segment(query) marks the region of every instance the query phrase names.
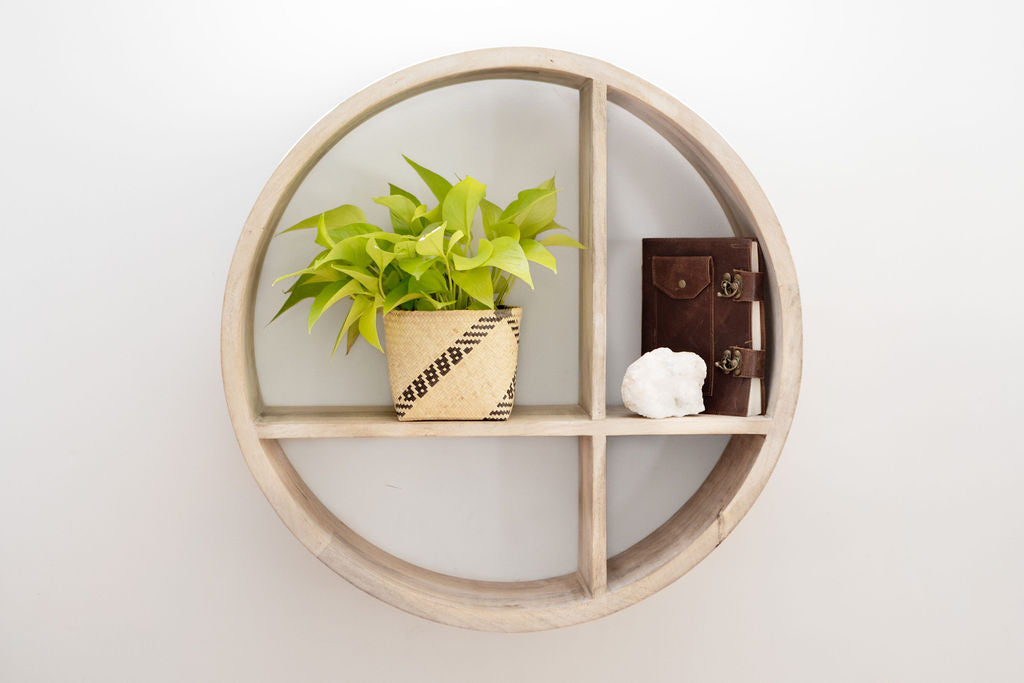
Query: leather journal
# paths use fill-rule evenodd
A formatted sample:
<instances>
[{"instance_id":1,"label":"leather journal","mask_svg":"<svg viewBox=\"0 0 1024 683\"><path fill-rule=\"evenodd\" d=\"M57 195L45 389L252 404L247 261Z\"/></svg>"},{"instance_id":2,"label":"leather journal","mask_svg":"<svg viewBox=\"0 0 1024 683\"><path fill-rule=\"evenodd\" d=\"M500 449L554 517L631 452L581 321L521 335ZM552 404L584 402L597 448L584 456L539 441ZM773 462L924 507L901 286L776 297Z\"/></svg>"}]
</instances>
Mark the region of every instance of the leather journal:
<instances>
[{"instance_id":1,"label":"leather journal","mask_svg":"<svg viewBox=\"0 0 1024 683\"><path fill-rule=\"evenodd\" d=\"M749 416L763 414L765 409L765 320L762 302L765 289L764 274L760 271L761 256L757 241L752 238L651 238L642 240L642 353L665 346L674 351L691 351L701 356L709 369L703 389L706 414Z\"/></svg>"}]
</instances>

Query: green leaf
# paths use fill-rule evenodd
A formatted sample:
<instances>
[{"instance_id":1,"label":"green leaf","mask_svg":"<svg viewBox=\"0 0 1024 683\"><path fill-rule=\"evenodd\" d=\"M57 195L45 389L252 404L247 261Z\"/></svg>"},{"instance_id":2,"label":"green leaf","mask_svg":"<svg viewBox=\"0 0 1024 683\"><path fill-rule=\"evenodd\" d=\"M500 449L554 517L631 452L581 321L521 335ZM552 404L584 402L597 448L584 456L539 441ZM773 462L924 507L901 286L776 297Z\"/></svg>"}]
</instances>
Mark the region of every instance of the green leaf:
<instances>
[{"instance_id":1,"label":"green leaf","mask_svg":"<svg viewBox=\"0 0 1024 683\"><path fill-rule=\"evenodd\" d=\"M399 300L402 296L407 295L409 280L407 279L400 282L388 291L384 299L383 304L384 313L390 312L391 308L393 308L395 304L393 302Z\"/></svg>"},{"instance_id":2,"label":"green leaf","mask_svg":"<svg viewBox=\"0 0 1024 683\"><path fill-rule=\"evenodd\" d=\"M346 355L351 351L351 349L360 336L358 326L354 326L350 327L347 334ZM338 340L340 340L340 333L337 341L336 339L335 350L336 350Z\"/></svg>"},{"instance_id":3,"label":"green leaf","mask_svg":"<svg viewBox=\"0 0 1024 683\"><path fill-rule=\"evenodd\" d=\"M355 236L366 234L371 234L382 231L379 227L365 222L359 222L333 228L328 228L328 234L336 243Z\"/></svg>"},{"instance_id":4,"label":"green leaf","mask_svg":"<svg viewBox=\"0 0 1024 683\"><path fill-rule=\"evenodd\" d=\"M480 203L480 208L482 217L482 221L485 232L490 226L499 221L502 211L500 207L486 199L482 199Z\"/></svg>"},{"instance_id":5,"label":"green leaf","mask_svg":"<svg viewBox=\"0 0 1024 683\"><path fill-rule=\"evenodd\" d=\"M389 209L392 225L396 233L403 233L408 234L410 230L410 224L413 219L413 215L416 210L416 204L408 198L402 195L390 195L381 197L374 197L373 201L378 204L385 206Z\"/></svg>"},{"instance_id":6,"label":"green leaf","mask_svg":"<svg viewBox=\"0 0 1024 683\"><path fill-rule=\"evenodd\" d=\"M392 232L382 231L378 229L378 231L371 233L366 233L365 237L372 238L379 242L400 243L415 241L415 237L408 235L397 234Z\"/></svg>"},{"instance_id":7,"label":"green leaf","mask_svg":"<svg viewBox=\"0 0 1024 683\"><path fill-rule=\"evenodd\" d=\"M489 229L485 229L485 234L492 240L502 236L507 236L512 238L518 242L520 238L520 231L518 226L510 220L504 220L493 224Z\"/></svg>"},{"instance_id":8,"label":"green leaf","mask_svg":"<svg viewBox=\"0 0 1024 683\"><path fill-rule=\"evenodd\" d=\"M460 250L455 253L461 256L467 251L458 243L467 235L461 230L456 230L452 237L449 240L449 247L445 253L450 256L452 255L452 250L458 248Z\"/></svg>"},{"instance_id":9,"label":"green leaf","mask_svg":"<svg viewBox=\"0 0 1024 683\"><path fill-rule=\"evenodd\" d=\"M372 237L368 237L366 244L366 251L381 272L395 259L395 254L391 252L383 250L378 246L376 240Z\"/></svg>"},{"instance_id":10,"label":"green leaf","mask_svg":"<svg viewBox=\"0 0 1024 683\"><path fill-rule=\"evenodd\" d=\"M406 222L410 219L417 204L404 195L391 194L371 198L375 203L387 207L391 213L397 216Z\"/></svg>"},{"instance_id":11,"label":"green leaf","mask_svg":"<svg viewBox=\"0 0 1024 683\"><path fill-rule=\"evenodd\" d=\"M431 298L424 294L424 298L428 299L428 300L434 308L435 310L439 310L447 308L453 308L456 301L450 301Z\"/></svg>"},{"instance_id":12,"label":"green leaf","mask_svg":"<svg viewBox=\"0 0 1024 683\"><path fill-rule=\"evenodd\" d=\"M445 224L443 223L427 233L420 236L416 244L416 249L417 253L423 256L427 256L444 257L444 244Z\"/></svg>"},{"instance_id":13,"label":"green leaf","mask_svg":"<svg viewBox=\"0 0 1024 683\"><path fill-rule=\"evenodd\" d=\"M521 229L521 238L540 239L541 234L551 230L562 230L566 231L569 229L560 225L554 221L551 221L544 226L539 228Z\"/></svg>"},{"instance_id":14,"label":"green leaf","mask_svg":"<svg viewBox=\"0 0 1024 683\"><path fill-rule=\"evenodd\" d=\"M364 235L358 235L337 243L318 265L339 266L343 265L364 268L372 264L372 259L366 251L366 245L368 238ZM335 263L339 261L343 263Z\"/></svg>"},{"instance_id":15,"label":"green leaf","mask_svg":"<svg viewBox=\"0 0 1024 683\"><path fill-rule=\"evenodd\" d=\"M351 276L355 280L362 284L368 291L376 292L378 283L377 277L364 268L359 268L352 266L345 266L335 265L334 268L341 272Z\"/></svg>"},{"instance_id":16,"label":"green leaf","mask_svg":"<svg viewBox=\"0 0 1024 683\"><path fill-rule=\"evenodd\" d=\"M321 214L318 218L316 243L326 247L334 247L335 242L330 236L327 230L325 218L325 214Z\"/></svg>"},{"instance_id":17,"label":"green leaf","mask_svg":"<svg viewBox=\"0 0 1024 683\"><path fill-rule=\"evenodd\" d=\"M484 238L478 239L476 253L473 257L467 257L456 255L452 258L456 270L461 271L467 271L485 265L487 261L491 256L493 252L493 247L490 241Z\"/></svg>"},{"instance_id":18,"label":"green leaf","mask_svg":"<svg viewBox=\"0 0 1024 683\"><path fill-rule=\"evenodd\" d=\"M490 274L490 269L482 267L464 271L455 271L451 273L452 278L457 285L473 298L490 308L494 308L493 297L493 286Z\"/></svg>"},{"instance_id":19,"label":"green leaf","mask_svg":"<svg viewBox=\"0 0 1024 683\"><path fill-rule=\"evenodd\" d=\"M282 235L289 232L305 229L316 228L319 218L323 214L316 214L316 215L306 218L299 222L284 230L279 231L276 235Z\"/></svg>"},{"instance_id":20,"label":"green leaf","mask_svg":"<svg viewBox=\"0 0 1024 683\"><path fill-rule=\"evenodd\" d=\"M304 299L316 297L328 284L320 281L315 283L307 283L297 286L291 290L287 299L278 311L273 317L270 322L274 321L283 313Z\"/></svg>"},{"instance_id":21,"label":"green leaf","mask_svg":"<svg viewBox=\"0 0 1024 683\"><path fill-rule=\"evenodd\" d=\"M357 206L349 204L345 204L340 206L325 213L326 222L329 228L341 227L348 224L366 222L366 217L364 212Z\"/></svg>"},{"instance_id":22,"label":"green leaf","mask_svg":"<svg viewBox=\"0 0 1024 683\"><path fill-rule=\"evenodd\" d=\"M395 288L408 279L405 273L401 272L396 268L388 269L381 279L380 286L382 292L388 292Z\"/></svg>"},{"instance_id":23,"label":"green leaf","mask_svg":"<svg viewBox=\"0 0 1024 683\"><path fill-rule=\"evenodd\" d=\"M403 259L416 258L416 241L407 241L394 244L394 253L397 259Z\"/></svg>"},{"instance_id":24,"label":"green leaf","mask_svg":"<svg viewBox=\"0 0 1024 683\"><path fill-rule=\"evenodd\" d=\"M332 353L336 352L338 346L342 338L348 331L360 318L367 309L375 310L375 299L365 296L353 296L353 301L345 320L337 336ZM351 343L348 347L351 348Z\"/></svg>"},{"instance_id":25,"label":"green leaf","mask_svg":"<svg viewBox=\"0 0 1024 683\"><path fill-rule=\"evenodd\" d=\"M421 284L428 289L435 289L439 283L444 286L432 293L436 295L438 292L448 289L442 276L439 281L434 279L433 275L429 275L425 279L423 283L414 279L408 280L408 293L401 298L406 300L396 304L396 307L407 301L415 301L414 309L419 310L436 310L450 306L454 302L438 300L428 292L421 291L422 287Z\"/></svg>"},{"instance_id":26,"label":"green leaf","mask_svg":"<svg viewBox=\"0 0 1024 683\"><path fill-rule=\"evenodd\" d=\"M428 212L426 206L421 204L416 207L409 225L409 235L418 236L428 224L430 222L427 218L427 214Z\"/></svg>"},{"instance_id":27,"label":"green leaf","mask_svg":"<svg viewBox=\"0 0 1024 683\"><path fill-rule=\"evenodd\" d=\"M511 220L519 226L524 236L531 236L553 220L557 209L557 190L539 188L520 191L517 199L508 205L501 215L501 220Z\"/></svg>"},{"instance_id":28,"label":"green leaf","mask_svg":"<svg viewBox=\"0 0 1024 683\"><path fill-rule=\"evenodd\" d=\"M540 228L527 230L523 230L522 236L526 238L535 238L542 233L552 230L561 230L568 231L567 227L563 226L552 220L547 224Z\"/></svg>"},{"instance_id":29,"label":"green leaf","mask_svg":"<svg viewBox=\"0 0 1024 683\"><path fill-rule=\"evenodd\" d=\"M393 184L389 183L389 195L398 195L403 196L410 200L415 205L419 205L422 203L413 194Z\"/></svg>"},{"instance_id":30,"label":"green leaf","mask_svg":"<svg viewBox=\"0 0 1024 683\"><path fill-rule=\"evenodd\" d=\"M492 240L493 253L488 262L489 266L498 268L521 279L533 288L532 280L529 269L529 263L523 250L519 243L510 237L504 236Z\"/></svg>"},{"instance_id":31,"label":"green leaf","mask_svg":"<svg viewBox=\"0 0 1024 683\"><path fill-rule=\"evenodd\" d=\"M400 269L418 279L432 266L437 257L422 257L417 255L409 258L399 258L398 265Z\"/></svg>"},{"instance_id":32,"label":"green leaf","mask_svg":"<svg viewBox=\"0 0 1024 683\"><path fill-rule=\"evenodd\" d=\"M557 273L557 266L555 257L551 253L551 252L538 242L531 239L523 239L520 244L528 260L539 264L551 270L552 272Z\"/></svg>"},{"instance_id":33,"label":"green leaf","mask_svg":"<svg viewBox=\"0 0 1024 683\"><path fill-rule=\"evenodd\" d=\"M299 286L309 283L313 276L310 274L306 273L298 276L295 281L291 283L288 287L283 290L285 293L289 293L293 290Z\"/></svg>"},{"instance_id":34,"label":"green leaf","mask_svg":"<svg viewBox=\"0 0 1024 683\"><path fill-rule=\"evenodd\" d=\"M383 353L383 351L378 337L377 322L377 315L376 306L371 306L360 316L358 325L359 333L373 346Z\"/></svg>"},{"instance_id":35,"label":"green leaf","mask_svg":"<svg viewBox=\"0 0 1024 683\"><path fill-rule=\"evenodd\" d=\"M495 305L498 306L502 304L513 283L513 277L508 275L498 275L495 279Z\"/></svg>"},{"instance_id":36,"label":"green leaf","mask_svg":"<svg viewBox=\"0 0 1024 683\"><path fill-rule=\"evenodd\" d=\"M335 281L342 278L336 274L332 275L329 267L323 266L316 266L314 267L309 267L299 271L281 276L273 281L272 286L281 280L296 276L308 276L307 282L326 282Z\"/></svg>"},{"instance_id":37,"label":"green leaf","mask_svg":"<svg viewBox=\"0 0 1024 683\"><path fill-rule=\"evenodd\" d=\"M327 229L341 227L347 224L366 221L365 215L359 207L349 204L345 204L320 214L315 215L305 219L278 234L282 234L296 230L316 228L320 217L323 215Z\"/></svg>"},{"instance_id":38,"label":"green leaf","mask_svg":"<svg viewBox=\"0 0 1024 683\"><path fill-rule=\"evenodd\" d=\"M343 298L352 294L365 292L359 281L353 279L346 282L327 283L314 300L311 306L308 318L308 331L311 331L313 326L326 310Z\"/></svg>"},{"instance_id":39,"label":"green leaf","mask_svg":"<svg viewBox=\"0 0 1024 683\"><path fill-rule=\"evenodd\" d=\"M280 281L288 278L298 276L307 275L311 272L309 268L306 268L295 272L280 276L273 281L271 287L275 286Z\"/></svg>"},{"instance_id":40,"label":"green leaf","mask_svg":"<svg viewBox=\"0 0 1024 683\"><path fill-rule=\"evenodd\" d=\"M560 234L555 234L540 240L540 244L547 246L559 246L574 247L580 249L585 249L586 247L568 235Z\"/></svg>"},{"instance_id":41,"label":"green leaf","mask_svg":"<svg viewBox=\"0 0 1024 683\"><path fill-rule=\"evenodd\" d=\"M427 212L424 216L427 222L425 229L429 229L432 224L438 224L442 218L442 204L439 204Z\"/></svg>"},{"instance_id":42,"label":"green leaf","mask_svg":"<svg viewBox=\"0 0 1024 683\"><path fill-rule=\"evenodd\" d=\"M408 291L429 294L440 292L447 290L447 284L443 275L436 269L432 268L427 270L418 278L413 278L408 281Z\"/></svg>"},{"instance_id":43,"label":"green leaf","mask_svg":"<svg viewBox=\"0 0 1024 683\"><path fill-rule=\"evenodd\" d=\"M451 183L438 174L421 166L407 157L403 157L426 184L439 202L444 202L446 196L452 188Z\"/></svg>"},{"instance_id":44,"label":"green leaf","mask_svg":"<svg viewBox=\"0 0 1024 683\"><path fill-rule=\"evenodd\" d=\"M340 280L345 280L349 279L328 266L314 268L310 274L310 282L332 282Z\"/></svg>"},{"instance_id":45,"label":"green leaf","mask_svg":"<svg viewBox=\"0 0 1024 683\"><path fill-rule=\"evenodd\" d=\"M372 235L379 238L383 235L395 237L393 233L382 232L377 226L363 223L358 223L345 226L339 231L343 238L335 243L326 254L316 260L314 264L318 267L333 261L342 260L357 266L365 266L371 263L371 258L366 252L366 240Z\"/></svg>"},{"instance_id":46,"label":"green leaf","mask_svg":"<svg viewBox=\"0 0 1024 683\"><path fill-rule=\"evenodd\" d=\"M470 176L453 186L443 201L442 217L447 224L450 231L461 231L468 235L471 231L473 219L486 190L486 186Z\"/></svg>"},{"instance_id":47,"label":"green leaf","mask_svg":"<svg viewBox=\"0 0 1024 683\"><path fill-rule=\"evenodd\" d=\"M408 281L404 281L397 286L390 290L384 300L383 307L383 312L385 315L406 302L421 298L425 295L418 292L408 293Z\"/></svg>"}]
</instances>

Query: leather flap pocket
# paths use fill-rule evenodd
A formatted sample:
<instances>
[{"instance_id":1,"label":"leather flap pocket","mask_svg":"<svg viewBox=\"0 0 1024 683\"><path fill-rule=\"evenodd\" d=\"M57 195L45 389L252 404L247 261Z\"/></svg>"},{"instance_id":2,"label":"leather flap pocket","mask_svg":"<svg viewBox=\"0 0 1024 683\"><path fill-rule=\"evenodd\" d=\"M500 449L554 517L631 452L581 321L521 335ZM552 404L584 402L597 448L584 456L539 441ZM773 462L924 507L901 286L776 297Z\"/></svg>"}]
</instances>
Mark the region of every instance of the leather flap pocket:
<instances>
[{"instance_id":1,"label":"leather flap pocket","mask_svg":"<svg viewBox=\"0 0 1024 683\"><path fill-rule=\"evenodd\" d=\"M711 282L712 266L712 256L653 256L652 261L652 276L654 285L666 295L675 299L693 299L703 291Z\"/></svg>"}]
</instances>

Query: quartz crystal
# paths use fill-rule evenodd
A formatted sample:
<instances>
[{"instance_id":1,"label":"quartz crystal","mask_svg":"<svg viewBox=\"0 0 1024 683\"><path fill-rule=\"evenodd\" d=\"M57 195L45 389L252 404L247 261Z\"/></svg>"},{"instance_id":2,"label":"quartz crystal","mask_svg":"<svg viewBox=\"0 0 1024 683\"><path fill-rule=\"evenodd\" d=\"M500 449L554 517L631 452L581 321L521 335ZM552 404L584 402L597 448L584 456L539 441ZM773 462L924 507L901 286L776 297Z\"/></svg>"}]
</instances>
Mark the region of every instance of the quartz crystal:
<instances>
[{"instance_id":1,"label":"quartz crystal","mask_svg":"<svg viewBox=\"0 0 1024 683\"><path fill-rule=\"evenodd\" d=\"M705 409L703 401L702 388L707 372L707 366L701 357L692 352L675 352L663 346L646 353L628 367L622 382L621 393L625 407L633 412L649 418L676 417L701 413Z\"/></svg>"}]
</instances>

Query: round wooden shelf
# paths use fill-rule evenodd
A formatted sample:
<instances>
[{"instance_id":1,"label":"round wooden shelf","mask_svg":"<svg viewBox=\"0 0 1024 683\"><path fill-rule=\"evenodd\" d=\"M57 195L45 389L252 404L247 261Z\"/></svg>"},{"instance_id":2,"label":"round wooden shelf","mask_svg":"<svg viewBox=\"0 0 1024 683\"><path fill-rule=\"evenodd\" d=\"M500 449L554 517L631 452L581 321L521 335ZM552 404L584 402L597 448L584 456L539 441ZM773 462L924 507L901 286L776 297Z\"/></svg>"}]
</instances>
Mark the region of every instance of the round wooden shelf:
<instances>
[{"instance_id":1,"label":"round wooden shelf","mask_svg":"<svg viewBox=\"0 0 1024 683\"><path fill-rule=\"evenodd\" d=\"M230 267L222 319L222 367L228 407L242 453L257 482L286 525L313 554L357 587L403 610L439 622L480 630L529 631L559 627L599 618L637 602L679 578L722 542L753 504L774 468L791 424L799 390L802 336L800 304L795 271L782 230L762 190L737 155L706 123L667 93L608 63L565 52L531 48L500 48L463 53L430 61L389 76L348 99L316 124L294 147L268 181L245 224ZM267 247L282 214L302 180L330 148L354 128L390 106L427 91L469 81L505 78L550 82L580 91L580 240L589 247L581 256L579 405L517 407L507 422L398 422L390 407L341 408L337 407L277 408L262 403L253 353L254 306L257 284ZM717 198L736 235L757 237L765 258L769 289L767 304L769 368L767 415L760 417L695 416L662 420L641 419L605 402L606 294L606 126L608 101L622 107L655 129L695 167ZM580 462L578 572L523 583L479 581L440 574L403 561L364 540L325 507L297 473L280 446L278 438L488 436L577 436ZM622 553L606 558L606 437L647 434L732 434L717 464L695 494L663 525Z\"/></svg>"}]
</instances>

